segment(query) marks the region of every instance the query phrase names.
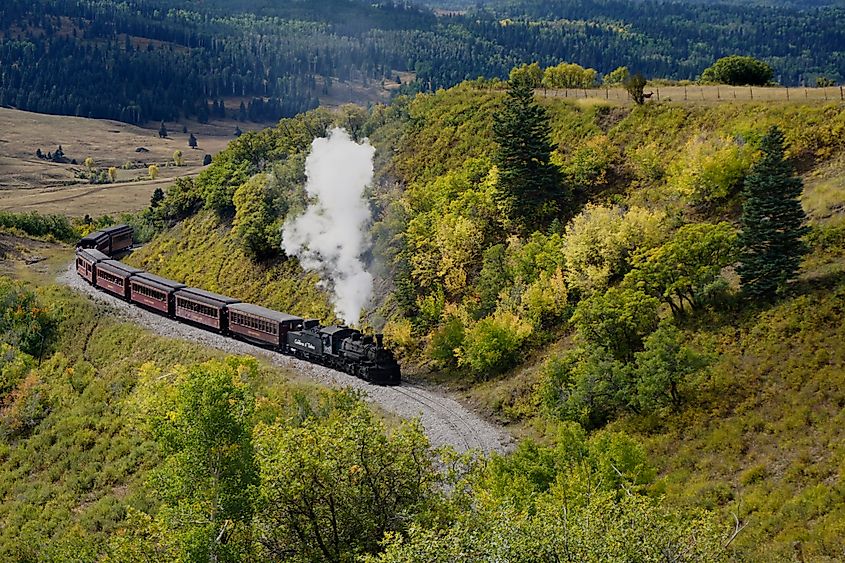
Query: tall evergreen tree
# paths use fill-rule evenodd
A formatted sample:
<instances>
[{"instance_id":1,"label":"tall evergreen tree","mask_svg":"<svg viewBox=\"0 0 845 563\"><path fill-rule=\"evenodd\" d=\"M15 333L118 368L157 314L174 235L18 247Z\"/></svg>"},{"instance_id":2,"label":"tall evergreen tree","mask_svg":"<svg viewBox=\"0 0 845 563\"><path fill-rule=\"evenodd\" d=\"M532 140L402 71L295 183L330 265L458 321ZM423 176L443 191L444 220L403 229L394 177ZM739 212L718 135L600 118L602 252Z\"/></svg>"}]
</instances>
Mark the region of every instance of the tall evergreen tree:
<instances>
[{"instance_id":1,"label":"tall evergreen tree","mask_svg":"<svg viewBox=\"0 0 845 563\"><path fill-rule=\"evenodd\" d=\"M520 227L534 229L543 227L562 211L566 196L561 173L549 160L553 146L550 139L551 129L547 112L535 102L533 84L525 77L517 75L510 82L505 105L494 117L494 137L498 145L496 160L499 170L499 191L504 204L515 220L520 221Z\"/></svg>"},{"instance_id":2,"label":"tall evergreen tree","mask_svg":"<svg viewBox=\"0 0 845 563\"><path fill-rule=\"evenodd\" d=\"M738 270L744 290L751 296L761 298L771 298L784 289L788 281L794 278L799 268L802 255L806 252L806 247L801 239L808 229L803 225L806 217L799 200L803 187L801 179L795 176L792 167L784 158L784 135L778 127L773 125L762 140L762 158L754 167L745 182L742 224L740 264Z\"/></svg>"}]
</instances>

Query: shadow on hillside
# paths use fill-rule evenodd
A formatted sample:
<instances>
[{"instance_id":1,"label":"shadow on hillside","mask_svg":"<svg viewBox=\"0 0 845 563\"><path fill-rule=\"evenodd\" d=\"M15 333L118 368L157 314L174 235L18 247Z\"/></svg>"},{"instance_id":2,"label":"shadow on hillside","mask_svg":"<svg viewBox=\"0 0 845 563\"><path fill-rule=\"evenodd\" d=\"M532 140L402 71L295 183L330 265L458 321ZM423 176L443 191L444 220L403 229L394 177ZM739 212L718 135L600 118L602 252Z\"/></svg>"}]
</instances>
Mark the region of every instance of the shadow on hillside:
<instances>
[{"instance_id":1,"label":"shadow on hillside","mask_svg":"<svg viewBox=\"0 0 845 563\"><path fill-rule=\"evenodd\" d=\"M838 268L832 271L817 272L804 276L792 285L788 294L774 301L749 301L743 298L741 294L732 294L723 298L720 303L711 303L710 307L695 312L675 319L677 325L688 330L718 331L728 326L737 327L745 325L762 313L788 300L803 296L812 296L819 293L835 291L839 287L845 286L845 269Z\"/></svg>"},{"instance_id":2,"label":"shadow on hillside","mask_svg":"<svg viewBox=\"0 0 845 563\"><path fill-rule=\"evenodd\" d=\"M800 279L793 287L792 295L806 295L815 293L821 291L827 291L835 289L845 283L845 270L834 271L816 274Z\"/></svg>"}]
</instances>

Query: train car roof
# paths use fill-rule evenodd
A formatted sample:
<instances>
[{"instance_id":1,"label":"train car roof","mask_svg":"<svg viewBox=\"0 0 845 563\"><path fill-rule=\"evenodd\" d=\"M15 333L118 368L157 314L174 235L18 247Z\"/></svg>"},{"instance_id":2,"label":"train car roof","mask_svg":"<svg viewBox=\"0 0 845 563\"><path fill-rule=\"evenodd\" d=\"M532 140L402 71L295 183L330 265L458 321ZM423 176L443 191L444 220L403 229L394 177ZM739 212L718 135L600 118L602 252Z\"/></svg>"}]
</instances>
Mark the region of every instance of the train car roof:
<instances>
[{"instance_id":1,"label":"train car roof","mask_svg":"<svg viewBox=\"0 0 845 563\"><path fill-rule=\"evenodd\" d=\"M88 242L95 243L104 239L104 238L108 238L109 234L102 230L98 230L90 233L78 241L80 245L84 242Z\"/></svg>"},{"instance_id":2,"label":"train car roof","mask_svg":"<svg viewBox=\"0 0 845 563\"><path fill-rule=\"evenodd\" d=\"M142 272L133 276L133 281L138 281L144 284L168 291L171 291L187 287L186 285L172 280L154 275L147 272Z\"/></svg>"},{"instance_id":3,"label":"train car roof","mask_svg":"<svg viewBox=\"0 0 845 563\"><path fill-rule=\"evenodd\" d=\"M120 232L128 231L132 231L133 229L132 227L126 224L116 225L100 229L101 232L108 234L112 234Z\"/></svg>"},{"instance_id":4,"label":"train car roof","mask_svg":"<svg viewBox=\"0 0 845 563\"><path fill-rule=\"evenodd\" d=\"M93 248L89 249L83 249L79 248L81 249L77 249L76 254L85 258L89 260L94 263L105 260L109 259L108 255L105 254L98 250Z\"/></svg>"},{"instance_id":5,"label":"train car roof","mask_svg":"<svg viewBox=\"0 0 845 563\"><path fill-rule=\"evenodd\" d=\"M213 305L215 306L232 304L240 302L240 300L193 287L186 287L177 290L176 293L184 297L193 298L198 301Z\"/></svg>"},{"instance_id":6,"label":"train car roof","mask_svg":"<svg viewBox=\"0 0 845 563\"><path fill-rule=\"evenodd\" d=\"M111 259L101 261L97 264L98 268L101 268L107 271L111 271L118 274L127 275L132 275L142 273L143 270L127 265L119 261Z\"/></svg>"},{"instance_id":7,"label":"train car roof","mask_svg":"<svg viewBox=\"0 0 845 563\"><path fill-rule=\"evenodd\" d=\"M296 316L262 307L254 304L241 302L239 303L229 305L230 310L241 312L261 317L280 322L293 321L300 321L304 319Z\"/></svg>"},{"instance_id":8,"label":"train car roof","mask_svg":"<svg viewBox=\"0 0 845 563\"><path fill-rule=\"evenodd\" d=\"M355 332L355 329L350 328L345 326L334 325L332 326L324 327L318 332L325 334L329 334L327 335L333 336L338 333L347 332Z\"/></svg>"}]
</instances>

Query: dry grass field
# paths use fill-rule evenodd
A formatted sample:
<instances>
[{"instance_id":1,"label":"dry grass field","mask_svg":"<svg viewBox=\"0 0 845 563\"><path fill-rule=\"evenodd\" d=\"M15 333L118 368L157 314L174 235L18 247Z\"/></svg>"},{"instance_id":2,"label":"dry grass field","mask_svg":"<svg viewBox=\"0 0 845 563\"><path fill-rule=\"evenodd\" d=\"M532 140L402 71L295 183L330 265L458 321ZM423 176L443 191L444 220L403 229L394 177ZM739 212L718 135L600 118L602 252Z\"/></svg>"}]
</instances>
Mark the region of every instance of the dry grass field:
<instances>
[{"instance_id":1,"label":"dry grass field","mask_svg":"<svg viewBox=\"0 0 845 563\"><path fill-rule=\"evenodd\" d=\"M217 122L209 124L187 123L188 128L198 139L198 149L192 150L188 145L188 134L182 133L182 124L168 123L169 136L165 139L159 139L157 124L144 128L113 121L38 114L0 107L0 210L24 212L61 213L72 216L111 214L139 210L149 205L150 196L156 187L166 187L177 177L197 175L201 169L205 153L215 155L232 140L237 123L233 121ZM118 168L116 183L93 184L77 175L85 171L84 160L92 157L97 169ZM78 164L58 164L36 157L36 149L45 153L55 151L60 144L67 159L75 159ZM151 164L159 165L160 175L154 182L148 178L147 167ZM180 149L184 157L184 166L173 166L173 153ZM241 129L256 128L256 124L240 124ZM147 151L136 152L140 147Z\"/></svg>"},{"instance_id":2,"label":"dry grass field","mask_svg":"<svg viewBox=\"0 0 845 563\"><path fill-rule=\"evenodd\" d=\"M651 94L647 102L669 102L699 104L704 103L712 103L766 101L812 103L817 102L845 101L845 87L835 86L824 88L782 87L762 87L678 85L668 85L648 84L644 91ZM562 98L607 100L620 103L632 103L627 93L622 87L603 88L605 87L589 89L539 90L540 96Z\"/></svg>"}]
</instances>

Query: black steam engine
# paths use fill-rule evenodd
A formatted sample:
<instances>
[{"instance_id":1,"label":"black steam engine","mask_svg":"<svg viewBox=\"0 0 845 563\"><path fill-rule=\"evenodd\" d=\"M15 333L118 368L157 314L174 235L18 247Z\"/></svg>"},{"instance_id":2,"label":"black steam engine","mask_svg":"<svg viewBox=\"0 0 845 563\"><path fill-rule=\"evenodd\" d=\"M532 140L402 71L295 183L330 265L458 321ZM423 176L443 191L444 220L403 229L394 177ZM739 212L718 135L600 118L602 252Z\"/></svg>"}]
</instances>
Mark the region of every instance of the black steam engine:
<instances>
[{"instance_id":1,"label":"black steam engine","mask_svg":"<svg viewBox=\"0 0 845 563\"><path fill-rule=\"evenodd\" d=\"M310 328L288 332L287 343L290 353L298 357L343 371L368 381L386 384L399 384L401 379L399 366L391 352L383 346L382 335L378 334L374 337L344 326L336 326L322 327L318 325Z\"/></svg>"},{"instance_id":2,"label":"black steam engine","mask_svg":"<svg viewBox=\"0 0 845 563\"><path fill-rule=\"evenodd\" d=\"M383 346L382 335L371 336L345 326L320 326L317 320L305 319L185 285L153 275L111 259L110 255L131 245L131 228L123 225L94 233L82 240L77 248L76 266L79 275L91 284L124 300L179 321L195 325L339 370L376 384L397 385L401 382L400 368L391 351Z\"/></svg>"}]
</instances>

